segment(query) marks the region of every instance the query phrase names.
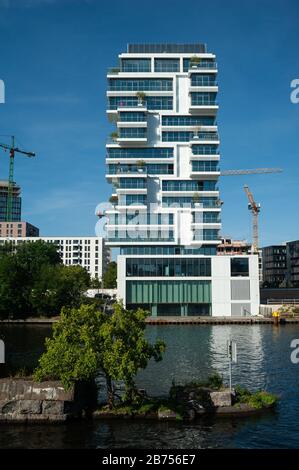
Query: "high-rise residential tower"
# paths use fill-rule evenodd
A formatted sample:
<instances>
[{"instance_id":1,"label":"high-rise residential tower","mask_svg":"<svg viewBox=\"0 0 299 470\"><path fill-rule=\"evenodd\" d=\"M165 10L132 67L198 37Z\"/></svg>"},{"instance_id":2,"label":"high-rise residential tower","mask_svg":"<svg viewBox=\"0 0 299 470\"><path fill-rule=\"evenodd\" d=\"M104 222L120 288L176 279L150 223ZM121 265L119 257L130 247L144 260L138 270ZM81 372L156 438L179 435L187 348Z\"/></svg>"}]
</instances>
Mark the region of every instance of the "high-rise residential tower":
<instances>
[{"instance_id":1,"label":"high-rise residential tower","mask_svg":"<svg viewBox=\"0 0 299 470\"><path fill-rule=\"evenodd\" d=\"M218 109L217 96L218 91L216 58L214 54L208 53L205 44L130 44L126 53L119 54L119 67L108 70L108 117L116 126L106 147L107 178L114 188L111 200L113 207L107 211L107 241L109 246L121 247L118 259L118 295L128 307L144 306L154 315L240 315L246 312L257 313L259 299L258 292L258 265L256 256L228 257L216 257L217 244L221 243L220 233L221 223L221 202L218 189L219 167L219 138L216 118Z\"/></svg>"}]
</instances>

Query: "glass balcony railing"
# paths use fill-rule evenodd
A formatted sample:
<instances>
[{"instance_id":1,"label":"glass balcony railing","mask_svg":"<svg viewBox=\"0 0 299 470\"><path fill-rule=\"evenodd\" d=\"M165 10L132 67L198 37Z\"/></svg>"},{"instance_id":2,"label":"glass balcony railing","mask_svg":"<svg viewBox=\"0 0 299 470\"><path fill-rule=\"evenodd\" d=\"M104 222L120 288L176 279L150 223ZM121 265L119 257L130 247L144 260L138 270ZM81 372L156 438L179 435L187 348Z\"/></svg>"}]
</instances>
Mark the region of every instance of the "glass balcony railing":
<instances>
[{"instance_id":1,"label":"glass balcony railing","mask_svg":"<svg viewBox=\"0 0 299 470\"><path fill-rule=\"evenodd\" d=\"M146 114L143 112L124 112L124 111L119 113L119 122L146 122L147 120Z\"/></svg>"},{"instance_id":2,"label":"glass balcony railing","mask_svg":"<svg viewBox=\"0 0 299 470\"><path fill-rule=\"evenodd\" d=\"M119 184L119 186L115 186L115 189L146 189L147 187L146 180L144 180L141 178L136 178L136 181L133 182L129 181L124 181Z\"/></svg>"},{"instance_id":3,"label":"glass balcony railing","mask_svg":"<svg viewBox=\"0 0 299 470\"><path fill-rule=\"evenodd\" d=\"M169 142L179 142L200 141L218 141L219 137L217 133L196 133L188 131L165 131L163 132L162 133L162 141Z\"/></svg>"},{"instance_id":4,"label":"glass balcony railing","mask_svg":"<svg viewBox=\"0 0 299 470\"><path fill-rule=\"evenodd\" d=\"M209 140L207 141L213 140L217 141L219 140L219 136L217 133L213 133L212 132L208 133L203 133L193 134L191 140Z\"/></svg>"},{"instance_id":5,"label":"glass balcony railing","mask_svg":"<svg viewBox=\"0 0 299 470\"><path fill-rule=\"evenodd\" d=\"M171 83L163 83L165 82L154 84L133 84L135 83L127 84L112 84L109 86L109 90L112 91L128 91L135 92L142 91L140 92L153 91L173 91L172 82L171 80Z\"/></svg>"},{"instance_id":6,"label":"glass balcony railing","mask_svg":"<svg viewBox=\"0 0 299 470\"><path fill-rule=\"evenodd\" d=\"M110 165L108 167L108 174L118 174L116 175L123 174L173 174L173 166L158 165L153 165L149 164L142 168L135 166L120 166L115 168Z\"/></svg>"},{"instance_id":7,"label":"glass balcony railing","mask_svg":"<svg viewBox=\"0 0 299 470\"><path fill-rule=\"evenodd\" d=\"M191 101L191 106L217 106L218 104L216 100L206 99L199 99L193 98Z\"/></svg>"},{"instance_id":8,"label":"glass balcony railing","mask_svg":"<svg viewBox=\"0 0 299 470\"><path fill-rule=\"evenodd\" d=\"M151 65L149 64L125 64L123 63L120 71L123 72L127 72L131 73L138 72L151 72Z\"/></svg>"},{"instance_id":9,"label":"glass balcony railing","mask_svg":"<svg viewBox=\"0 0 299 470\"><path fill-rule=\"evenodd\" d=\"M196 156L197 155L217 155L219 154L219 150L216 145L211 146L203 145L198 145L194 144L196 145L192 145L192 154Z\"/></svg>"},{"instance_id":10,"label":"glass balcony railing","mask_svg":"<svg viewBox=\"0 0 299 470\"><path fill-rule=\"evenodd\" d=\"M191 181L187 183L181 183L177 181L170 182L166 181L163 181L162 186L162 191L181 192L196 192L215 191L219 191L219 189L215 181L206 181L202 184L196 184L196 181Z\"/></svg>"},{"instance_id":11,"label":"glass balcony railing","mask_svg":"<svg viewBox=\"0 0 299 470\"><path fill-rule=\"evenodd\" d=\"M214 86L218 86L218 82L216 80L202 79L197 79L194 77L195 78L191 80L191 84L189 84L193 87L203 87Z\"/></svg>"},{"instance_id":12,"label":"glass balcony railing","mask_svg":"<svg viewBox=\"0 0 299 470\"><path fill-rule=\"evenodd\" d=\"M199 202L195 202L192 198L184 197L163 197L162 200L162 207L178 207L185 208L183 207L189 208L189 207L193 208L197 207L198 204L200 206L198 207L209 208L216 208L220 207L219 203L216 199L210 200L204 200L204 198L200 198Z\"/></svg>"},{"instance_id":13,"label":"glass balcony railing","mask_svg":"<svg viewBox=\"0 0 299 470\"><path fill-rule=\"evenodd\" d=\"M207 61L201 60L200 62L196 63L190 62L189 65L189 70L196 69L217 69L217 63L214 61Z\"/></svg>"},{"instance_id":14,"label":"glass balcony railing","mask_svg":"<svg viewBox=\"0 0 299 470\"><path fill-rule=\"evenodd\" d=\"M110 237L108 236L106 240L109 242L122 242L122 243L126 242L130 243L143 242L167 242L174 241L174 237L169 236L161 237L156 237L148 235L150 236L146 237L123 237L125 238L117 237Z\"/></svg>"},{"instance_id":15,"label":"glass balcony railing","mask_svg":"<svg viewBox=\"0 0 299 470\"><path fill-rule=\"evenodd\" d=\"M209 166L208 165L206 166L202 165L198 166L193 166L192 164L192 172L218 172L220 171L219 167Z\"/></svg>"}]
</instances>

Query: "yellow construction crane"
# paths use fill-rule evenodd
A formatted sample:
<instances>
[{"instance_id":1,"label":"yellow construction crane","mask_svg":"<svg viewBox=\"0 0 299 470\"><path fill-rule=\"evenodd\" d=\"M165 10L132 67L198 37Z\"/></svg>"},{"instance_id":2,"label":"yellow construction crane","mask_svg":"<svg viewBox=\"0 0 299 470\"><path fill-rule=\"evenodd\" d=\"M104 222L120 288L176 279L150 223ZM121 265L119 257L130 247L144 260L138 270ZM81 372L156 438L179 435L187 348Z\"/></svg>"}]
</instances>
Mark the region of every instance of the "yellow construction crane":
<instances>
[{"instance_id":1,"label":"yellow construction crane","mask_svg":"<svg viewBox=\"0 0 299 470\"><path fill-rule=\"evenodd\" d=\"M249 200L248 207L252 214L252 253L258 254L259 243L258 234L258 217L260 210L261 206L260 204L255 202L253 195L247 185L244 185L244 190Z\"/></svg>"}]
</instances>

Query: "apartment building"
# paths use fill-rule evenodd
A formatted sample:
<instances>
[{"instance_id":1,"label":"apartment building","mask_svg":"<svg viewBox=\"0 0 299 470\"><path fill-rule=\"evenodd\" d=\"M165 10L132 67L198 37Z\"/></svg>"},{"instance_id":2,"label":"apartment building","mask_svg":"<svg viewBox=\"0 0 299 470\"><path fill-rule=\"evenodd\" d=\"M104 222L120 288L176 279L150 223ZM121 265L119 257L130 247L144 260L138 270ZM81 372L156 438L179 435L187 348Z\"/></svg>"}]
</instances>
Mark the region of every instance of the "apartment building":
<instances>
[{"instance_id":1,"label":"apartment building","mask_svg":"<svg viewBox=\"0 0 299 470\"><path fill-rule=\"evenodd\" d=\"M118 296L127 307L135 308L141 306L149 309L152 315L237 315L258 313L259 291L258 257L254 255L230 256L217 256L217 248L221 241L221 202L218 185L220 153L219 148L220 142L217 123L218 101L217 64L215 54L208 52L205 44L129 44L126 52L118 56L119 65L108 71L108 105L107 114L110 121L115 127L106 146L107 180L112 184L111 209L107 211L107 246L119 248L118 265Z\"/></svg>"},{"instance_id":2,"label":"apartment building","mask_svg":"<svg viewBox=\"0 0 299 470\"><path fill-rule=\"evenodd\" d=\"M264 247L262 248L263 268L263 284L270 287L277 288L281 286L286 280L287 264L287 248L286 244L282 245L275 245Z\"/></svg>"},{"instance_id":3,"label":"apartment building","mask_svg":"<svg viewBox=\"0 0 299 470\"><path fill-rule=\"evenodd\" d=\"M101 279L105 271L108 264L111 260L111 256L110 250L106 245L104 239L99 237L60 237L19 237L0 239L0 245L8 241L9 241L17 245L26 242L35 242L39 240L42 240L48 243L55 244L64 264L67 265L79 265L87 269L92 278L96 278Z\"/></svg>"}]
</instances>

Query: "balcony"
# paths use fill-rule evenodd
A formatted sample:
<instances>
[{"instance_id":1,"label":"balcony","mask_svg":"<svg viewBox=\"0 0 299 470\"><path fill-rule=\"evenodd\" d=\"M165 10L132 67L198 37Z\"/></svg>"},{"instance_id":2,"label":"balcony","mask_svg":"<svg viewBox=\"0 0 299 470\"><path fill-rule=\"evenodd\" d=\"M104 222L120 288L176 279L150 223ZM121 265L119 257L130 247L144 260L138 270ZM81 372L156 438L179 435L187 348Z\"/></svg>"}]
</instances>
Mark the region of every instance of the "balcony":
<instances>
[{"instance_id":1,"label":"balcony","mask_svg":"<svg viewBox=\"0 0 299 470\"><path fill-rule=\"evenodd\" d=\"M147 194L147 190L146 186L145 188L137 187L133 187L135 188L116 188L116 191L118 195L120 195L125 194L123 195L130 194Z\"/></svg>"},{"instance_id":2,"label":"balcony","mask_svg":"<svg viewBox=\"0 0 299 470\"><path fill-rule=\"evenodd\" d=\"M108 181L118 177L131 177L131 176L143 178L150 174L155 175L157 174L162 175L173 175L173 166L166 166L162 164L161 165L157 164L147 164L144 168L138 167L135 165L127 165L129 166L121 165L122 166L115 165L116 168L109 168L106 177Z\"/></svg>"},{"instance_id":3,"label":"balcony","mask_svg":"<svg viewBox=\"0 0 299 470\"><path fill-rule=\"evenodd\" d=\"M189 63L188 71L188 75L191 76L191 74L196 73L201 73L204 71L206 71L210 73L217 73L218 71L218 67L216 61L213 61L201 60L197 63Z\"/></svg>"},{"instance_id":4,"label":"balcony","mask_svg":"<svg viewBox=\"0 0 299 470\"><path fill-rule=\"evenodd\" d=\"M121 102L117 104L108 104L108 108L106 112L110 121L113 122L120 119L120 113L123 112L134 112L147 113L147 106L145 102L138 102L137 100L133 99L131 100L133 101L121 103L123 102Z\"/></svg>"},{"instance_id":5,"label":"balcony","mask_svg":"<svg viewBox=\"0 0 299 470\"><path fill-rule=\"evenodd\" d=\"M112 68L108 68L107 71L107 76L113 75L114 76L119 74L121 70L120 71L120 67L110 67Z\"/></svg>"},{"instance_id":6,"label":"balcony","mask_svg":"<svg viewBox=\"0 0 299 470\"><path fill-rule=\"evenodd\" d=\"M107 146L118 144L133 144L133 145L142 143L143 144L147 142L147 125L141 127L139 122L137 127L127 127L127 126L119 128L119 132L112 133L111 137L107 139Z\"/></svg>"},{"instance_id":7,"label":"balcony","mask_svg":"<svg viewBox=\"0 0 299 470\"><path fill-rule=\"evenodd\" d=\"M139 109L134 111L126 111L122 109L120 109L118 113L118 117L117 126L120 127L139 127L144 125L147 126L147 113Z\"/></svg>"},{"instance_id":8,"label":"balcony","mask_svg":"<svg viewBox=\"0 0 299 470\"><path fill-rule=\"evenodd\" d=\"M197 79L192 80L193 76L191 76L189 90L191 92L213 92L217 93L218 91L218 84L216 80L208 79L204 79L204 78L199 80Z\"/></svg>"},{"instance_id":9,"label":"balcony","mask_svg":"<svg viewBox=\"0 0 299 470\"><path fill-rule=\"evenodd\" d=\"M216 100L210 99L195 99L191 97L191 101L189 107L189 111L191 114L194 113L200 114L215 115L217 112L219 108L218 104Z\"/></svg>"},{"instance_id":10,"label":"balcony","mask_svg":"<svg viewBox=\"0 0 299 470\"><path fill-rule=\"evenodd\" d=\"M204 143L208 144L211 143L219 145L220 141L219 136L217 132L195 132L192 136L190 140L190 145L192 145Z\"/></svg>"},{"instance_id":11,"label":"balcony","mask_svg":"<svg viewBox=\"0 0 299 470\"><path fill-rule=\"evenodd\" d=\"M116 236L111 236L107 235L106 242L108 246L134 245L138 244L147 245L154 245L158 243L161 244L176 244L175 239L171 231L166 231L164 236L159 235L157 236L154 230L146 234L146 232L140 232L138 235L138 231L132 229L132 233L131 236L126 236L122 237Z\"/></svg>"},{"instance_id":12,"label":"balcony","mask_svg":"<svg viewBox=\"0 0 299 470\"><path fill-rule=\"evenodd\" d=\"M162 200L162 207L170 209L183 208L189 208L193 211L207 209L211 210L212 209L216 209L220 210L221 206L218 198L212 197L206 197L201 193L200 202L195 202L190 194L187 196L183 196L182 194L174 196L169 196L164 193Z\"/></svg>"},{"instance_id":13,"label":"balcony","mask_svg":"<svg viewBox=\"0 0 299 470\"><path fill-rule=\"evenodd\" d=\"M217 179L219 178L221 174L219 169L217 170L195 170L191 169L190 176L191 178L196 179Z\"/></svg>"}]
</instances>

